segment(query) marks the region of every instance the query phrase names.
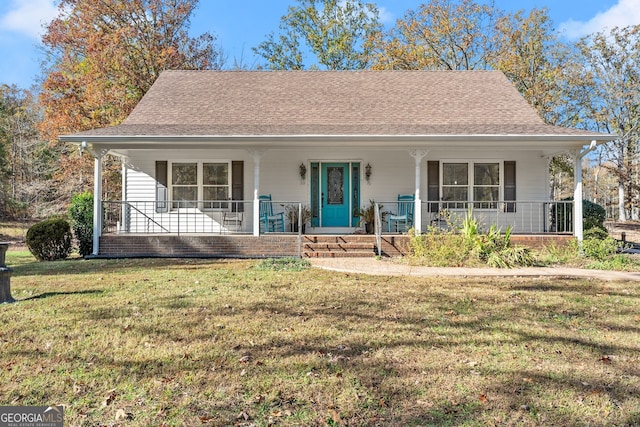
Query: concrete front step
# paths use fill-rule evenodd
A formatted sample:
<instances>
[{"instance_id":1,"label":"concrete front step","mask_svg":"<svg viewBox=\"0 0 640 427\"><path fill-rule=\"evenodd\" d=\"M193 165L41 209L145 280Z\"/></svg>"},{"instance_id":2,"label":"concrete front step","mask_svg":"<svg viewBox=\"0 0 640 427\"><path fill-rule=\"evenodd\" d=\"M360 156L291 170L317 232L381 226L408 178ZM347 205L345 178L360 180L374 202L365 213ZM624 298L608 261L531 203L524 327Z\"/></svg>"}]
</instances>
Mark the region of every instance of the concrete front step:
<instances>
[{"instance_id":1,"label":"concrete front step","mask_svg":"<svg viewBox=\"0 0 640 427\"><path fill-rule=\"evenodd\" d=\"M305 245L302 249L303 256L308 258L323 257L346 257L350 256L357 257L377 256L375 245L368 244L362 243L364 244L352 244L348 245L342 244L343 245L337 244L329 245L325 244L313 245Z\"/></svg>"},{"instance_id":2,"label":"concrete front step","mask_svg":"<svg viewBox=\"0 0 640 427\"><path fill-rule=\"evenodd\" d=\"M339 251L362 250L366 250L368 249L373 250L375 247L375 243L366 242L364 243L303 243L303 250L334 250Z\"/></svg>"},{"instance_id":3,"label":"concrete front step","mask_svg":"<svg viewBox=\"0 0 640 427\"><path fill-rule=\"evenodd\" d=\"M341 252L329 251L303 252L303 258L346 258L350 257L359 258L365 258L374 257L378 254L372 250L373 251L357 251Z\"/></svg>"},{"instance_id":4,"label":"concrete front step","mask_svg":"<svg viewBox=\"0 0 640 427\"><path fill-rule=\"evenodd\" d=\"M304 257L312 258L327 257L372 257L376 255L376 250L375 239L371 236L351 235L341 236L319 235L304 236L302 249Z\"/></svg>"}]
</instances>

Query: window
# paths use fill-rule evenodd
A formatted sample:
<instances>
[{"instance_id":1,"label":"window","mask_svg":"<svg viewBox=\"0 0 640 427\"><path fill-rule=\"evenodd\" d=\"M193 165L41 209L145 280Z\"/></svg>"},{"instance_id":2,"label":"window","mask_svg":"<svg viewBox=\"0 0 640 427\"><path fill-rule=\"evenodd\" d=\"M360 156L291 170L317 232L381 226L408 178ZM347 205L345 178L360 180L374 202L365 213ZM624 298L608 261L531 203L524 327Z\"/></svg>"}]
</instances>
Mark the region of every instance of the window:
<instances>
[{"instance_id":1,"label":"window","mask_svg":"<svg viewBox=\"0 0 640 427\"><path fill-rule=\"evenodd\" d=\"M468 200L468 163L443 163L443 174L442 197L444 201L465 202ZM467 203L448 203L444 205L447 208L465 208Z\"/></svg>"},{"instance_id":2,"label":"window","mask_svg":"<svg viewBox=\"0 0 640 427\"><path fill-rule=\"evenodd\" d=\"M195 207L198 199L198 176L197 172L198 168L198 163L173 163L171 176L172 180L172 190L173 208L190 207Z\"/></svg>"},{"instance_id":3,"label":"window","mask_svg":"<svg viewBox=\"0 0 640 427\"><path fill-rule=\"evenodd\" d=\"M491 202L496 202L500 200L500 169L498 163L475 163L474 166L473 200L480 203L475 203L473 207L483 209L496 209L496 204Z\"/></svg>"},{"instance_id":4,"label":"window","mask_svg":"<svg viewBox=\"0 0 640 427\"><path fill-rule=\"evenodd\" d=\"M184 162L184 163L171 163L171 191L173 203L173 208L194 208L198 207L202 209L228 209L230 203L221 201L229 200L230 190L230 162Z\"/></svg>"},{"instance_id":5,"label":"window","mask_svg":"<svg viewBox=\"0 0 640 427\"><path fill-rule=\"evenodd\" d=\"M203 193L204 207L208 209L226 209L228 204L227 203L213 202L210 201L229 200L229 163L203 163Z\"/></svg>"},{"instance_id":6,"label":"window","mask_svg":"<svg viewBox=\"0 0 640 427\"><path fill-rule=\"evenodd\" d=\"M473 163L452 163L442 163L442 201L450 203L444 203L444 207L450 209L465 209L469 201L475 202L472 207L480 209L496 209L501 197L502 164L497 162ZM505 167L505 175L508 171L508 176L515 176L515 162L503 162L510 167ZM515 197L515 177L511 187L505 189L505 196Z\"/></svg>"}]
</instances>

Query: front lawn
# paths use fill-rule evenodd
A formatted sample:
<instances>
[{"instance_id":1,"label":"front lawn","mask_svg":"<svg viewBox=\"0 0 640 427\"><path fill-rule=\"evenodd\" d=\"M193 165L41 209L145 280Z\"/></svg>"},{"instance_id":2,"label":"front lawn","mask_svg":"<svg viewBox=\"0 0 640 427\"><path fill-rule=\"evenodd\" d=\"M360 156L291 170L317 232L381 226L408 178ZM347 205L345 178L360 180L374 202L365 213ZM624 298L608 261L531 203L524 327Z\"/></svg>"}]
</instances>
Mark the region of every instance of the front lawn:
<instances>
[{"instance_id":1,"label":"front lawn","mask_svg":"<svg viewBox=\"0 0 640 427\"><path fill-rule=\"evenodd\" d=\"M317 270L287 271L254 269L258 261L166 260L75 260L37 264L26 252L8 252L6 264L13 268L12 292L18 303L0 306L0 405L65 405L65 425L205 425L333 425L365 426L430 425L640 425L640 287L635 283L545 279L475 279L379 277L336 273Z\"/></svg>"}]
</instances>

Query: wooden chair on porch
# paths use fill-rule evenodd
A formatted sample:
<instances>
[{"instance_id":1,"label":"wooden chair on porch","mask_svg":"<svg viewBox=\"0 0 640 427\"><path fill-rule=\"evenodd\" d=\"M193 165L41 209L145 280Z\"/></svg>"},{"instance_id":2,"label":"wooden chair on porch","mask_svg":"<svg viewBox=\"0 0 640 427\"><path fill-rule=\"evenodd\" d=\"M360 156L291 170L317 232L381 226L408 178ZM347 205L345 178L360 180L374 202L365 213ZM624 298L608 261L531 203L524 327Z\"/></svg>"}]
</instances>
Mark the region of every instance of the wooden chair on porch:
<instances>
[{"instance_id":1,"label":"wooden chair on porch","mask_svg":"<svg viewBox=\"0 0 640 427\"><path fill-rule=\"evenodd\" d=\"M397 213L390 213L387 217L388 231L405 232L413 226L413 219L415 196L413 195L398 195Z\"/></svg>"},{"instance_id":2,"label":"wooden chair on porch","mask_svg":"<svg viewBox=\"0 0 640 427\"><path fill-rule=\"evenodd\" d=\"M259 201L260 205L259 209L260 213L260 232L266 233L269 232L284 232L284 212L281 212L274 214L273 209L272 197L270 195L259 195Z\"/></svg>"}]
</instances>

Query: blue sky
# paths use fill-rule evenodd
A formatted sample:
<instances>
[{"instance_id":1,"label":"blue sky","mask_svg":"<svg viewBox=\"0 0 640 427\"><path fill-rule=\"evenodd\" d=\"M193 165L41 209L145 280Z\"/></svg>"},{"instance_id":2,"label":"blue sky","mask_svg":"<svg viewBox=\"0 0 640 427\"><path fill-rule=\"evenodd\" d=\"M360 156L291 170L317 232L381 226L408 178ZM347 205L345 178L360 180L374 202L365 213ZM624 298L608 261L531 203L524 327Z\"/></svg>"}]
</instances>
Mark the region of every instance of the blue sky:
<instances>
[{"instance_id":1,"label":"blue sky","mask_svg":"<svg viewBox=\"0 0 640 427\"><path fill-rule=\"evenodd\" d=\"M280 17L285 14L289 5L296 4L295 0L200 0L200 5L192 19L191 32L195 35L207 31L215 34L227 57L227 65L232 66L235 60L249 66L255 65L256 59L251 49L262 41L269 32L278 30ZM29 88L37 81L43 56L42 51L38 46L42 32L42 25L50 21L56 14L56 0L0 0L0 84L15 84L22 88ZM530 9L534 7L547 7L556 27L562 30L567 39L576 39L584 35L616 26L640 24L640 0L495 0L495 5L504 10ZM409 9L417 9L424 1L414 0L370 0L378 5L384 24L390 26Z\"/></svg>"}]
</instances>

